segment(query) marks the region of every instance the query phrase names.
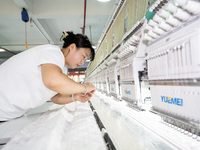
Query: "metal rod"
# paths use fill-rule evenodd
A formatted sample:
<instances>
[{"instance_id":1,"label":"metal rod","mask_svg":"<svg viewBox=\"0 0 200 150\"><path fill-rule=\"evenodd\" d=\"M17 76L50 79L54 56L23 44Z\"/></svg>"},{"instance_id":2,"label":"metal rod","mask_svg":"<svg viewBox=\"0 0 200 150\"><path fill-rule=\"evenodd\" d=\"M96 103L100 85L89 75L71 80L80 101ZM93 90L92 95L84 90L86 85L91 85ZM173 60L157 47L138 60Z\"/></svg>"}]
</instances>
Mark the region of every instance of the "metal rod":
<instances>
[{"instance_id":1,"label":"metal rod","mask_svg":"<svg viewBox=\"0 0 200 150\"><path fill-rule=\"evenodd\" d=\"M4 48L0 46L0 49L2 49L6 51L15 55L17 54Z\"/></svg>"},{"instance_id":2,"label":"metal rod","mask_svg":"<svg viewBox=\"0 0 200 150\"><path fill-rule=\"evenodd\" d=\"M84 0L84 16L83 25L82 34L85 35L85 29L86 15L86 10L87 0Z\"/></svg>"}]
</instances>

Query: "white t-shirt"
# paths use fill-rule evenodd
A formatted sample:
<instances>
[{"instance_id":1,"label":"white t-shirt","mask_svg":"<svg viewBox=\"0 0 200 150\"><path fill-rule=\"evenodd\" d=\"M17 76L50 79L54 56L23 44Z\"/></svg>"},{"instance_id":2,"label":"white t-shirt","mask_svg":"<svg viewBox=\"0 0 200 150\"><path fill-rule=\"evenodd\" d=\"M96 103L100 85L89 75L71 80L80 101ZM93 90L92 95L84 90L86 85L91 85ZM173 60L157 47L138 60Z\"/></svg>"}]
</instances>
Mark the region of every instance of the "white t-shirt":
<instances>
[{"instance_id":1,"label":"white t-shirt","mask_svg":"<svg viewBox=\"0 0 200 150\"><path fill-rule=\"evenodd\" d=\"M64 72L65 68L65 62L63 54L58 46L50 45L42 45L30 49L20 53L12 57L5 62L0 66L0 121L8 120L14 118L22 116L26 111L30 109L38 106L46 102L52 97L57 94L57 93L47 88L43 83L41 73L41 64L49 63L54 64L60 67Z\"/></svg>"}]
</instances>

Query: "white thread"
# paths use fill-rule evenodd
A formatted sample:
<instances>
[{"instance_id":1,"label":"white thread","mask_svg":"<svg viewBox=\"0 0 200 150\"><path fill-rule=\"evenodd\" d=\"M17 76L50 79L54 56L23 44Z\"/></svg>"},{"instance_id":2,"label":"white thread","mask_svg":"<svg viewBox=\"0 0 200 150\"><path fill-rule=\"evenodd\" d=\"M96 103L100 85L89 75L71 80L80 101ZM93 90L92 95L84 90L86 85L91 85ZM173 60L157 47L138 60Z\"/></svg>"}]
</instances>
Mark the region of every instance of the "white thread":
<instances>
[{"instance_id":1,"label":"white thread","mask_svg":"<svg viewBox=\"0 0 200 150\"><path fill-rule=\"evenodd\" d=\"M74 94L72 94L72 101L75 102L74 98L73 97Z\"/></svg>"},{"instance_id":2,"label":"white thread","mask_svg":"<svg viewBox=\"0 0 200 150\"><path fill-rule=\"evenodd\" d=\"M84 95L85 96L87 94L88 90L85 84L83 84L85 87L86 91Z\"/></svg>"}]
</instances>

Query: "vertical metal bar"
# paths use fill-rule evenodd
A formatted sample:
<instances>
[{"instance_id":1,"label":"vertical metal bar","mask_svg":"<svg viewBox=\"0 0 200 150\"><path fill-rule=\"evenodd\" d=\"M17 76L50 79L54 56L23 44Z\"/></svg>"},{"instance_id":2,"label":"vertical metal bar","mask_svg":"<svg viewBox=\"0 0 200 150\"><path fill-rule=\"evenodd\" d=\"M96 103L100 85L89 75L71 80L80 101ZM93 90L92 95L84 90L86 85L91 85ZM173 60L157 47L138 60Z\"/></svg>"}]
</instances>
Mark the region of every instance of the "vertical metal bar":
<instances>
[{"instance_id":1,"label":"vertical metal bar","mask_svg":"<svg viewBox=\"0 0 200 150\"><path fill-rule=\"evenodd\" d=\"M86 10L87 0L84 0L84 16L83 25L82 34L85 35L85 29L86 15Z\"/></svg>"}]
</instances>

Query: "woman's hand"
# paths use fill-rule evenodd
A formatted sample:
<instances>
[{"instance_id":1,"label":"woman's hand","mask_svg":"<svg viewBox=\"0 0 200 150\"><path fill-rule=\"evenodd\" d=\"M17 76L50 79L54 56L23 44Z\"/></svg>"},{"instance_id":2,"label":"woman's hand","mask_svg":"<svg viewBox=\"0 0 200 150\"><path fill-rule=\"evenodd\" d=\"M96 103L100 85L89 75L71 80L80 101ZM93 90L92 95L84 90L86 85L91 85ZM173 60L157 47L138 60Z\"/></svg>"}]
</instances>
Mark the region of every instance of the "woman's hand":
<instances>
[{"instance_id":1,"label":"woman's hand","mask_svg":"<svg viewBox=\"0 0 200 150\"><path fill-rule=\"evenodd\" d=\"M95 91L94 89L93 91L89 91L91 92L84 94L82 93L78 94L74 94L74 99L75 101L79 101L83 103L89 100L90 100L90 99L93 95Z\"/></svg>"},{"instance_id":2,"label":"woman's hand","mask_svg":"<svg viewBox=\"0 0 200 150\"><path fill-rule=\"evenodd\" d=\"M87 91L85 92L89 93L93 91L94 91L93 94L96 90L96 87L91 83L90 82L86 82L85 85L87 89Z\"/></svg>"}]
</instances>

